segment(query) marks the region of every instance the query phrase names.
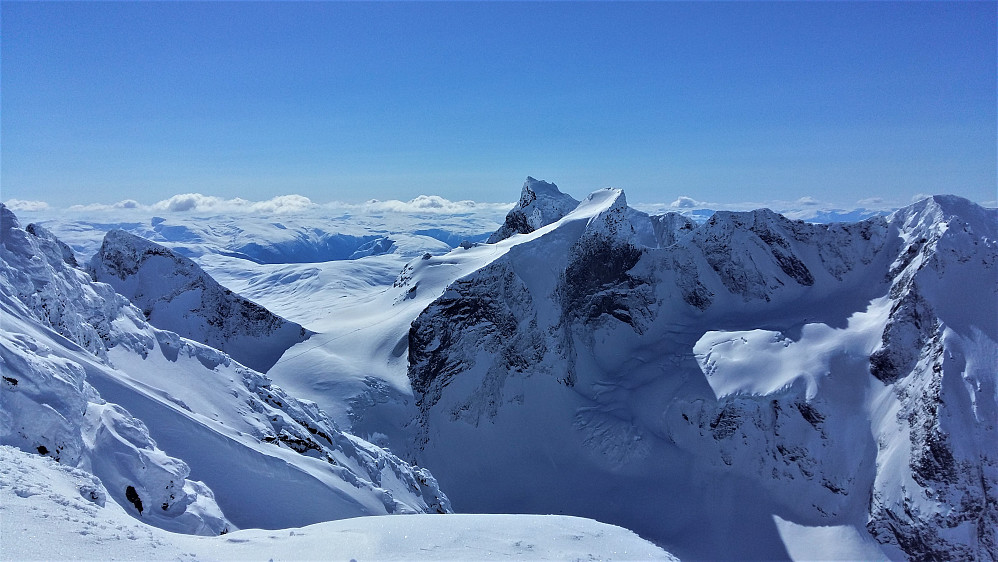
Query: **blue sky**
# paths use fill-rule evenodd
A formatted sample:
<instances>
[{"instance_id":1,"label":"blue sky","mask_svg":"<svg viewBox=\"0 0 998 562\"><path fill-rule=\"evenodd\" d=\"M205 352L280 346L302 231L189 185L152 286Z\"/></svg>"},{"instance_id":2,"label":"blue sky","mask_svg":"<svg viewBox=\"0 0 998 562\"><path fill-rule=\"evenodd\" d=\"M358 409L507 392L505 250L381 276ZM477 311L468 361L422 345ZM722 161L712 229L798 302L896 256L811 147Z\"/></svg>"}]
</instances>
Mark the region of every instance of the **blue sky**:
<instances>
[{"instance_id":1,"label":"blue sky","mask_svg":"<svg viewBox=\"0 0 998 562\"><path fill-rule=\"evenodd\" d=\"M669 202L681 195L715 202L790 200L806 196L847 206L874 196L905 204L918 193L956 193L980 202L996 200L996 3L976 3L450 3L14 3L0 5L0 124L2 199L43 200L55 206L136 199L146 204L185 192L258 200L298 193L317 202L399 198L433 193L453 200L514 201L525 175L551 180L578 197L603 186L623 187L631 202Z\"/></svg>"}]
</instances>

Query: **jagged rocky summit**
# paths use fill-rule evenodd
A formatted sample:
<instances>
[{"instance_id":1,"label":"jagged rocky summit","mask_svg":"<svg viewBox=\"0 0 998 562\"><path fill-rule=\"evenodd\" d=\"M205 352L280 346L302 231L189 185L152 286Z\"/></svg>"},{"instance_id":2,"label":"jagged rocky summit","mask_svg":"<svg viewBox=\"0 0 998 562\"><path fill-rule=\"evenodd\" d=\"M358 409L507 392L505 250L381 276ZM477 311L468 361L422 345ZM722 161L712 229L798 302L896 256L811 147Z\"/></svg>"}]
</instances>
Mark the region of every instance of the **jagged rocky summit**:
<instances>
[{"instance_id":1,"label":"jagged rocky summit","mask_svg":"<svg viewBox=\"0 0 998 562\"><path fill-rule=\"evenodd\" d=\"M507 215L504 224L488 238L488 243L494 243L505 239L515 234L527 234L545 225L555 222L576 208L579 202L570 196L560 191L555 184L533 178L528 176L523 185L519 201Z\"/></svg>"}]
</instances>

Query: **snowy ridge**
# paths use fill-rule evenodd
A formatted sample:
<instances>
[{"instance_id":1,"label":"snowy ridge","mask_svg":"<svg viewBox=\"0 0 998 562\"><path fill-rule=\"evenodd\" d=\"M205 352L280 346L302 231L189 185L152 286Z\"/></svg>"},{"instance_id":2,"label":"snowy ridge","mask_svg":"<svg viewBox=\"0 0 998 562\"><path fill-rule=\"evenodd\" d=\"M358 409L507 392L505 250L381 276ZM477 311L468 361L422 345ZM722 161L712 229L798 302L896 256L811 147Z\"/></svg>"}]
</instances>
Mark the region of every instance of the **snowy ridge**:
<instances>
[{"instance_id":1,"label":"snowy ridge","mask_svg":"<svg viewBox=\"0 0 998 562\"><path fill-rule=\"evenodd\" d=\"M87 270L94 280L107 283L141 309L149 322L160 329L168 330L223 351L250 368L265 373L289 347L307 339L310 334L301 326L273 314L263 307L221 286L190 259L180 255L167 248L120 230L107 233L100 249L88 263Z\"/></svg>"},{"instance_id":2,"label":"snowy ridge","mask_svg":"<svg viewBox=\"0 0 998 562\"><path fill-rule=\"evenodd\" d=\"M69 464L93 470L116 501L137 516L166 528L189 532L220 531L227 527L282 527L356 515L450 511L448 502L427 470L412 467L386 451L342 432L313 403L298 401L258 373L240 365L221 352L148 325L139 310L105 284L92 282L85 273L66 264L58 245L20 229L13 214L3 207L4 231L0 275L4 321L3 443L51 455ZM226 524L205 485L184 480L190 471L209 485L232 524ZM289 505L287 496L308 496L312 503ZM156 443L185 461L169 458L156 448ZM127 408L106 404L102 395Z\"/></svg>"},{"instance_id":3,"label":"snowy ridge","mask_svg":"<svg viewBox=\"0 0 998 562\"><path fill-rule=\"evenodd\" d=\"M881 415L874 425L879 445L877 461L883 468L874 486L869 530L881 541L908 553L948 553L959 558L998 559L998 456L993 445L997 440L998 401L995 367L998 362L998 322L993 312L998 309L998 223L995 214L954 196L935 196L893 214L890 221L898 225L905 245L891 267L891 314L871 361L871 372L884 386L878 398ZM953 295L974 295L972 305ZM902 474L902 479L883 477L893 472Z\"/></svg>"},{"instance_id":4,"label":"snowy ridge","mask_svg":"<svg viewBox=\"0 0 998 562\"><path fill-rule=\"evenodd\" d=\"M806 529L836 528L822 540L847 541L853 557L995 557L996 477L993 449L996 405L994 361L998 354L995 212L954 197L935 197L895 213L855 223L821 225L792 221L770 211L720 212L700 226L676 217L652 217L629 210L619 190L599 190L562 219L530 235L508 238L517 243L455 281L414 320L408 340L409 376L420 413L413 457L435 471L458 509L498 511L559 509L628 526L685 557L786 557L816 535ZM478 484L482 469L500 459L517 469L490 475L486 485ZM403 288L427 285L418 266L406 273ZM714 535L716 513L730 513L726 535ZM705 487L740 490L721 496L697 491ZM655 516L663 500L680 512ZM609 496L627 498L623 503L594 501ZM741 539L749 534L757 541L747 550ZM970 294L983 301L968 307Z\"/></svg>"}]
</instances>

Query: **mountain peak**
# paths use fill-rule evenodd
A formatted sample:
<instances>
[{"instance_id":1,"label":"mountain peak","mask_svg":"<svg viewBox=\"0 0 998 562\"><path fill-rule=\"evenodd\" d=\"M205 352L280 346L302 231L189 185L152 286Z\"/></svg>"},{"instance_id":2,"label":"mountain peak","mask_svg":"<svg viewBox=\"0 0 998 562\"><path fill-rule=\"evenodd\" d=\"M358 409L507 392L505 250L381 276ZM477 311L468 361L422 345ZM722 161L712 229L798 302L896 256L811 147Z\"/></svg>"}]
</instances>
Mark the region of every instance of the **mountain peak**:
<instances>
[{"instance_id":1,"label":"mountain peak","mask_svg":"<svg viewBox=\"0 0 998 562\"><path fill-rule=\"evenodd\" d=\"M998 210L983 207L967 199L954 195L933 195L898 210L890 215L889 220L910 230L919 232L919 236L924 236L930 231L937 230L955 219L959 222L970 226L975 231L992 238L998 234Z\"/></svg>"},{"instance_id":2,"label":"mountain peak","mask_svg":"<svg viewBox=\"0 0 998 562\"><path fill-rule=\"evenodd\" d=\"M507 215L504 224L488 239L488 243L495 243L510 237L515 234L526 234L560 219L576 208L579 202L572 197L560 191L556 184L541 180L528 176L523 185L519 202Z\"/></svg>"},{"instance_id":3,"label":"mountain peak","mask_svg":"<svg viewBox=\"0 0 998 562\"><path fill-rule=\"evenodd\" d=\"M108 283L142 309L150 323L161 329L168 330L223 351L243 364L261 372L268 370L288 348L306 339L311 334L301 326L276 315L265 308L222 287L193 261L163 246L121 230L107 232L99 252L90 261L88 270L94 280Z\"/></svg>"}]
</instances>

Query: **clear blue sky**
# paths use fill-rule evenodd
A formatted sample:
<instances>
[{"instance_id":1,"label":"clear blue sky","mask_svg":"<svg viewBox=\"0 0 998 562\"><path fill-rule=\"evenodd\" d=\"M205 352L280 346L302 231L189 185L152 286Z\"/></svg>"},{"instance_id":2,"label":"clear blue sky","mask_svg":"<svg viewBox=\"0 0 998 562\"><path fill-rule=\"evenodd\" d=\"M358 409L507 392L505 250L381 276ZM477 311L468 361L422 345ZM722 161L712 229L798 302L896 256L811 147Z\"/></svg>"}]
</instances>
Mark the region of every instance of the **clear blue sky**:
<instances>
[{"instance_id":1,"label":"clear blue sky","mask_svg":"<svg viewBox=\"0 0 998 562\"><path fill-rule=\"evenodd\" d=\"M135 199L147 204L184 191L257 200L295 192L319 202L413 197L422 193L485 201L514 201L525 175L550 179L577 196L603 186L624 187L631 202L669 202L679 195L724 202L810 197L847 204L875 195L905 202L917 193L956 193L978 201L996 200L996 3L324 3L4 3L0 6L2 198L46 200L54 206Z\"/></svg>"}]
</instances>

